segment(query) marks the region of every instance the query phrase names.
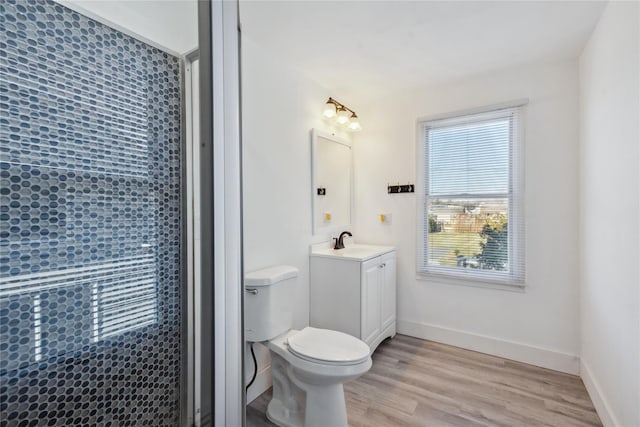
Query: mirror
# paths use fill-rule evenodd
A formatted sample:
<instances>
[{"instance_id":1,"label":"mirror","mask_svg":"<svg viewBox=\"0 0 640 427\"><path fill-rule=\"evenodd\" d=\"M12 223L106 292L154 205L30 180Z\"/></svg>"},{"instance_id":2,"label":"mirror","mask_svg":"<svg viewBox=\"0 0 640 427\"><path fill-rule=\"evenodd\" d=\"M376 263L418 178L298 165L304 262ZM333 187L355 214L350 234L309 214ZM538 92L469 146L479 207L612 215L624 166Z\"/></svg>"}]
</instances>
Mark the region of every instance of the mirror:
<instances>
[{"instance_id":1,"label":"mirror","mask_svg":"<svg viewBox=\"0 0 640 427\"><path fill-rule=\"evenodd\" d=\"M352 148L350 143L340 138L314 129L312 133L312 199L313 231L314 235L341 231L351 226L352 161Z\"/></svg>"}]
</instances>

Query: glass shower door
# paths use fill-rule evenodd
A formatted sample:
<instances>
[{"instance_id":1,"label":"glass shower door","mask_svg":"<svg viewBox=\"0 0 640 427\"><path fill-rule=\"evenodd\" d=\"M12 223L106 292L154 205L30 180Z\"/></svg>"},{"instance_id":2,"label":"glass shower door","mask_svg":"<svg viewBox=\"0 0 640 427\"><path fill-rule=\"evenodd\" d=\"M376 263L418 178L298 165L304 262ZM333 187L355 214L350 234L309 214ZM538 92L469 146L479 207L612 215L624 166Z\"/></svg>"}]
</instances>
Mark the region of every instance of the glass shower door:
<instances>
[{"instance_id":1,"label":"glass shower door","mask_svg":"<svg viewBox=\"0 0 640 427\"><path fill-rule=\"evenodd\" d=\"M0 425L178 425L185 414L181 410L181 375L185 361L183 351L183 306L184 284L181 182L181 75L179 59L52 2L7 0L0 4Z\"/></svg>"}]
</instances>

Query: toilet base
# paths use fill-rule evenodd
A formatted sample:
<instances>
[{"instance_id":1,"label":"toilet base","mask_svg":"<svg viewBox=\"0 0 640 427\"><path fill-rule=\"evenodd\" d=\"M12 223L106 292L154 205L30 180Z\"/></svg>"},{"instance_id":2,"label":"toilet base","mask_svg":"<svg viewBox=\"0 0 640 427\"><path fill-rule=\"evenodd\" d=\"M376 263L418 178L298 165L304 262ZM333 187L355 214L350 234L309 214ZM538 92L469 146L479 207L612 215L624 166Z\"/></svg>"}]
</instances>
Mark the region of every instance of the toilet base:
<instances>
[{"instance_id":1,"label":"toilet base","mask_svg":"<svg viewBox=\"0 0 640 427\"><path fill-rule=\"evenodd\" d=\"M273 384L273 389L272 398L267 408L267 418L276 425L284 427L299 427L304 425L305 409L305 393L296 386L290 379L288 375L287 362L277 354L271 353L271 364Z\"/></svg>"},{"instance_id":2,"label":"toilet base","mask_svg":"<svg viewBox=\"0 0 640 427\"><path fill-rule=\"evenodd\" d=\"M342 384L331 387L334 390L329 390L325 387L321 390L307 390L306 397L307 404L303 412L291 412L278 398L273 398L270 402L267 409L267 418L273 423L282 427L348 427L347 415Z\"/></svg>"},{"instance_id":3,"label":"toilet base","mask_svg":"<svg viewBox=\"0 0 640 427\"><path fill-rule=\"evenodd\" d=\"M336 427L348 427L346 405L342 383L335 385L318 387L311 385L307 385L306 390L305 427L325 427L329 426Z\"/></svg>"},{"instance_id":4,"label":"toilet base","mask_svg":"<svg viewBox=\"0 0 640 427\"><path fill-rule=\"evenodd\" d=\"M279 426L286 427L298 427L304 425L304 414L300 413L292 413L284 406L280 400L273 398L268 405L266 414L269 421Z\"/></svg>"}]
</instances>

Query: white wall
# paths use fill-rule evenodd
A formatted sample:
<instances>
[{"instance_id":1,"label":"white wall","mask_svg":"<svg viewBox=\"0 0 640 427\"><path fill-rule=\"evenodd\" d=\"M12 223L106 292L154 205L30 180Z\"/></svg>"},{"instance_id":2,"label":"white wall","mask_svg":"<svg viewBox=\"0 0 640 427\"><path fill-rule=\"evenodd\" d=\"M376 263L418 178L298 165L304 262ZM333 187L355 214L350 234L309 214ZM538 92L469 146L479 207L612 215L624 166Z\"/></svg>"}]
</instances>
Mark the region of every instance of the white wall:
<instances>
[{"instance_id":1,"label":"white wall","mask_svg":"<svg viewBox=\"0 0 640 427\"><path fill-rule=\"evenodd\" d=\"M242 75L243 179L244 261L245 273L278 264L295 266L299 271L295 299L294 328L302 328L309 324L309 244L320 239L312 237L311 178L311 129L316 128L328 132L335 131L322 120L322 107L329 96L336 96L286 65L246 37L242 40ZM266 373L269 361L264 347L256 345L260 371ZM264 391L266 379L249 390L249 400ZM247 353L246 372L249 377L253 372L251 357Z\"/></svg>"},{"instance_id":2,"label":"white wall","mask_svg":"<svg viewBox=\"0 0 640 427\"><path fill-rule=\"evenodd\" d=\"M398 332L452 344L573 373L578 371L577 355L579 351L577 257L578 205L578 106L577 61L548 64L506 70L438 86L418 89L380 100L368 110L358 111L365 129L355 139L354 147L356 184L356 224L354 236L358 242L393 244L398 252ZM416 142L416 118L489 105L522 98L531 99L525 111L525 210L527 231L526 246L526 292L519 292L454 285L416 279L416 197L412 195L387 195L386 183L415 183L416 171L415 146ZM392 212L392 223L386 226L378 221L377 213Z\"/></svg>"},{"instance_id":3,"label":"white wall","mask_svg":"<svg viewBox=\"0 0 640 427\"><path fill-rule=\"evenodd\" d=\"M174 54L183 54L192 50L198 46L197 2L193 0L165 0L152 2L147 0L54 0L57 2L82 14L144 41L152 45Z\"/></svg>"},{"instance_id":4,"label":"white wall","mask_svg":"<svg viewBox=\"0 0 640 427\"><path fill-rule=\"evenodd\" d=\"M580 162L581 174L580 222L581 340L581 374L605 426L640 426L640 420L640 222L639 127L640 117L639 19L640 9L637 2L610 2L580 58L581 138Z\"/></svg>"}]
</instances>

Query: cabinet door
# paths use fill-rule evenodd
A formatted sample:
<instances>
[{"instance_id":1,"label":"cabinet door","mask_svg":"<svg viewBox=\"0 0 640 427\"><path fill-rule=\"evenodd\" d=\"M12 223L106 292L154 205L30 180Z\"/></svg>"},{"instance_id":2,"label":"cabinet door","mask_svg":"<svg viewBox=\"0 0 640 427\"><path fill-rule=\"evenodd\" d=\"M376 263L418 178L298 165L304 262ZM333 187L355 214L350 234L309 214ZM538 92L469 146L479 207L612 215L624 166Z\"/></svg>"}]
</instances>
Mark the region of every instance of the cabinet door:
<instances>
[{"instance_id":1,"label":"cabinet door","mask_svg":"<svg viewBox=\"0 0 640 427\"><path fill-rule=\"evenodd\" d=\"M380 273L381 267L378 261L373 260L362 264L362 279L361 288L362 292L361 307L362 318L361 329L361 339L365 342L370 345L381 332L380 299Z\"/></svg>"},{"instance_id":2,"label":"cabinet door","mask_svg":"<svg viewBox=\"0 0 640 427\"><path fill-rule=\"evenodd\" d=\"M381 308L381 324L382 322L381 331L393 323L396 319L396 262L395 255L391 257L386 257L381 261L380 278Z\"/></svg>"}]
</instances>

